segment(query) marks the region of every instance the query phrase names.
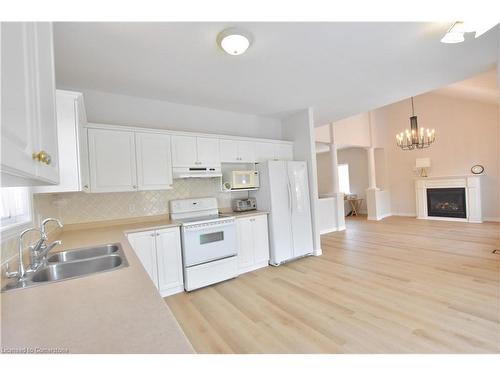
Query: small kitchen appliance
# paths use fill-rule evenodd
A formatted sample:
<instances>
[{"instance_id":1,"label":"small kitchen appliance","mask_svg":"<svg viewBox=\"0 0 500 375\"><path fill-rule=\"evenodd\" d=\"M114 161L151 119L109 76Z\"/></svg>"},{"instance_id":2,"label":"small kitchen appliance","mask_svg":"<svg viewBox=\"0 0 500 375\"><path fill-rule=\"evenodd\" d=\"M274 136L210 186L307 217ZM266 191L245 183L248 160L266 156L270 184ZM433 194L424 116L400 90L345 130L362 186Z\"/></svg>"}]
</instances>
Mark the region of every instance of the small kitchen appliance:
<instances>
[{"instance_id":1,"label":"small kitchen appliance","mask_svg":"<svg viewBox=\"0 0 500 375\"><path fill-rule=\"evenodd\" d=\"M254 170L234 170L232 171L228 171L223 173L223 184L226 190L230 189L230 190L253 189L260 188L259 172Z\"/></svg>"},{"instance_id":2,"label":"small kitchen appliance","mask_svg":"<svg viewBox=\"0 0 500 375\"><path fill-rule=\"evenodd\" d=\"M243 199L237 199L233 200L233 211L238 212L248 211L255 210L257 209L256 200L256 198L250 197L251 198Z\"/></svg>"}]
</instances>

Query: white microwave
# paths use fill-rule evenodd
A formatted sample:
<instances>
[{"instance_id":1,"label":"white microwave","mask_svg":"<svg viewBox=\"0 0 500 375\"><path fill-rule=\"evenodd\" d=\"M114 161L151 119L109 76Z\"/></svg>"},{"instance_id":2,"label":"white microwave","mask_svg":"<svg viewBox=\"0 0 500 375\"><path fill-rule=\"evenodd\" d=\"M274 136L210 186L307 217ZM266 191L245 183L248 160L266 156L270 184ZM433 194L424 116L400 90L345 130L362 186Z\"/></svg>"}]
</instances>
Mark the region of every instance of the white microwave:
<instances>
[{"instance_id":1,"label":"white microwave","mask_svg":"<svg viewBox=\"0 0 500 375\"><path fill-rule=\"evenodd\" d=\"M249 170L244 171L230 171L224 175L224 187L231 190L238 189L247 189L256 188L260 187L259 175L259 171Z\"/></svg>"}]
</instances>

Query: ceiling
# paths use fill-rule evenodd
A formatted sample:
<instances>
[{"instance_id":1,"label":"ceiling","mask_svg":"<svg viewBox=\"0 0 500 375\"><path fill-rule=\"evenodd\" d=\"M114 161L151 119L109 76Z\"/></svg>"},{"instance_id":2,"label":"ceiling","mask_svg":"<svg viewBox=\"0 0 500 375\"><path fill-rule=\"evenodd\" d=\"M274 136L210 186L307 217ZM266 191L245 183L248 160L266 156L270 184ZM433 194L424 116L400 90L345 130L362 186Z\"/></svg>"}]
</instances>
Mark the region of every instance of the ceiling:
<instances>
[{"instance_id":1,"label":"ceiling","mask_svg":"<svg viewBox=\"0 0 500 375\"><path fill-rule=\"evenodd\" d=\"M161 23L58 23L54 25L57 86L62 88L91 89L253 114L279 116L310 106L314 107L315 125L320 125L337 120L450 84L491 69L499 55L498 31L494 29L475 40L471 35L463 44L447 45L438 42L448 27L448 23ZM219 49L215 42L218 32L229 26L240 26L252 33L254 42L245 55L231 57Z\"/></svg>"}]
</instances>

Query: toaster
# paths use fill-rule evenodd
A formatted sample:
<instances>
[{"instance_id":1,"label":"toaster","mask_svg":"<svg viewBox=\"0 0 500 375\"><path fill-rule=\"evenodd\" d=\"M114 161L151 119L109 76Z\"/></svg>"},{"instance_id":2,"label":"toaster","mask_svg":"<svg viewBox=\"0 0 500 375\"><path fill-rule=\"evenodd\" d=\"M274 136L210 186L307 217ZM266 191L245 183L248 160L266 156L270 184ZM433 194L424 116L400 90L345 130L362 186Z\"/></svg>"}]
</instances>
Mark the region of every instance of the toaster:
<instances>
[{"instance_id":1,"label":"toaster","mask_svg":"<svg viewBox=\"0 0 500 375\"><path fill-rule=\"evenodd\" d=\"M255 210L257 209L256 204L256 199L252 197L251 198L243 199L237 199L233 200L233 210L236 212L246 211Z\"/></svg>"}]
</instances>

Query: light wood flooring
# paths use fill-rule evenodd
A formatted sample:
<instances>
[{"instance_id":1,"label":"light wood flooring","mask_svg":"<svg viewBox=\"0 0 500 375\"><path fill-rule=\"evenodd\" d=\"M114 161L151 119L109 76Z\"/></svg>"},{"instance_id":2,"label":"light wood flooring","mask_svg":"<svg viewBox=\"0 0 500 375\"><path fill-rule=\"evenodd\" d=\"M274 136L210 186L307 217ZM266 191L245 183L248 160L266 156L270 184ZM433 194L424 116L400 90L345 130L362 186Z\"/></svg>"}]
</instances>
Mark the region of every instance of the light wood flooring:
<instances>
[{"instance_id":1,"label":"light wood flooring","mask_svg":"<svg viewBox=\"0 0 500 375\"><path fill-rule=\"evenodd\" d=\"M306 258L278 267L268 267L241 276L236 279L189 293L181 293L165 299L197 352L205 353L500 353L500 254L491 254L495 248L500 250L500 223L476 224L419 220L411 218L391 217L378 222L367 221L365 217L347 219L347 230L322 236L323 256Z\"/></svg>"}]
</instances>

